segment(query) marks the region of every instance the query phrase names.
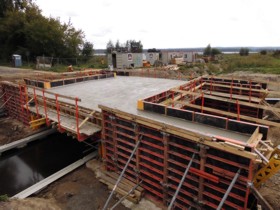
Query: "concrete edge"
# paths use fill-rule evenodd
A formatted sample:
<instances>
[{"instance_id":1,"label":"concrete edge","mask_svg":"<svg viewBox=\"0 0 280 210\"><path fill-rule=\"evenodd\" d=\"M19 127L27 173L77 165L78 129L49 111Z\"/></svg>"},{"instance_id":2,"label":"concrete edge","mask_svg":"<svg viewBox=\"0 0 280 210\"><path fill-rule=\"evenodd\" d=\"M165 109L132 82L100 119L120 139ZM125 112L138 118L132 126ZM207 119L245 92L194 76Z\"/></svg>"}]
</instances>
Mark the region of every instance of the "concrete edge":
<instances>
[{"instance_id":1,"label":"concrete edge","mask_svg":"<svg viewBox=\"0 0 280 210\"><path fill-rule=\"evenodd\" d=\"M50 129L46 130L43 131L27 137L13 142L11 143L0 146L0 154L8 150L15 148L23 147L24 146L28 143L44 137L54 133L56 132L56 131L55 127L54 129Z\"/></svg>"},{"instance_id":2,"label":"concrete edge","mask_svg":"<svg viewBox=\"0 0 280 210\"><path fill-rule=\"evenodd\" d=\"M96 151L92 153L91 153L83 158L75 162L59 171L44 179L28 188L17 194L12 197L13 198L23 199L37 192L43 188L47 186L58 179L74 170L82 165L91 159L97 156L98 152Z\"/></svg>"}]
</instances>

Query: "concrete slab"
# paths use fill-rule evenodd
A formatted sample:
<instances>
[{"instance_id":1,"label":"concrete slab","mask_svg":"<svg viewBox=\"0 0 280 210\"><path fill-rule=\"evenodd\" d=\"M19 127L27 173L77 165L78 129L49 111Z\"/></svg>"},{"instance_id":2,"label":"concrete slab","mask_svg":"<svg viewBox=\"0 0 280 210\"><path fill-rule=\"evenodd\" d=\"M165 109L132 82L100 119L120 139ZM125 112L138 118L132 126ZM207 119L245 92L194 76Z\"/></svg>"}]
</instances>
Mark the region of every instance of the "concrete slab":
<instances>
[{"instance_id":1,"label":"concrete slab","mask_svg":"<svg viewBox=\"0 0 280 210\"><path fill-rule=\"evenodd\" d=\"M198 133L206 134L212 136L219 136L245 142L247 142L250 136L213 127L195 123L180 119L144 111L137 110L137 103L138 99L142 99L156 94L170 89L183 84L187 82L185 81L152 78L132 77L119 77L107 79L91 81L53 88L48 91L62 95L80 98L79 106L99 111L98 105L102 105L120 110L131 114L138 115L165 123ZM63 99L59 99L63 101L74 104L74 100Z\"/></svg>"},{"instance_id":2,"label":"concrete slab","mask_svg":"<svg viewBox=\"0 0 280 210\"><path fill-rule=\"evenodd\" d=\"M51 92L74 97L78 97L82 100L78 105L90 109L101 111L100 110L97 105L101 104L124 111L128 112L132 114L137 114L137 100L140 99L145 98L164 91L176 86L186 83L186 81L171 80L151 78L133 77L118 77L106 79L91 81L60 87L50 89ZM68 99L67 102L71 102Z\"/></svg>"}]
</instances>

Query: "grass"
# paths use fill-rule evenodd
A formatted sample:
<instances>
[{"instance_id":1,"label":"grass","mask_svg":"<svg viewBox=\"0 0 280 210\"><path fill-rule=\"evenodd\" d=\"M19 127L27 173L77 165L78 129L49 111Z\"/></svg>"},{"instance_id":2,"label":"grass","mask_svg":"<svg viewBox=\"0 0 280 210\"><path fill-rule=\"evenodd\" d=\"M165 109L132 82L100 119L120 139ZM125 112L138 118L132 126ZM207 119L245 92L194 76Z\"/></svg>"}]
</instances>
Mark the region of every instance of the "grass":
<instances>
[{"instance_id":1,"label":"grass","mask_svg":"<svg viewBox=\"0 0 280 210\"><path fill-rule=\"evenodd\" d=\"M247 56L241 56L238 54L234 54L224 55L224 57L222 61L220 61L221 65L221 66L224 70L224 73L230 73L236 71L248 71L262 73L267 73L280 74L280 59L278 58L273 57L272 54L262 55L255 53L257 54L250 54Z\"/></svg>"},{"instance_id":2,"label":"grass","mask_svg":"<svg viewBox=\"0 0 280 210\"><path fill-rule=\"evenodd\" d=\"M74 65L72 65L74 71L77 71L90 68L98 69L102 69L107 68L107 61L105 56L95 56L93 57L87 61L78 60L78 64ZM69 64L70 65L72 64L70 63L64 64L56 64L51 67L52 68L41 69L39 70L44 70L54 72L67 72ZM36 70L36 65L35 63L29 62L29 64L25 61L23 61L22 64L23 65L19 68L27 69ZM10 63L3 61L0 60L0 65L11 67L12 67L11 63Z\"/></svg>"},{"instance_id":3,"label":"grass","mask_svg":"<svg viewBox=\"0 0 280 210\"><path fill-rule=\"evenodd\" d=\"M5 195L0 195L0 202L4 202L8 201L9 198L7 194L3 194Z\"/></svg>"}]
</instances>

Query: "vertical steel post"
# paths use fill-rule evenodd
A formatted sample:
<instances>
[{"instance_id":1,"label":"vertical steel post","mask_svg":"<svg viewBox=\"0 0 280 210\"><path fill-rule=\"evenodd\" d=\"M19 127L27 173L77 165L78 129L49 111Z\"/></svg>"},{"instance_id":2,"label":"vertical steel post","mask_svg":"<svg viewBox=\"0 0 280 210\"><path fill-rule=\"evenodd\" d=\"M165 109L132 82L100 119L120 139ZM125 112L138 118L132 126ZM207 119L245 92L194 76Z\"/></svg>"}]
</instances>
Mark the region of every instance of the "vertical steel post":
<instances>
[{"instance_id":1,"label":"vertical steel post","mask_svg":"<svg viewBox=\"0 0 280 210\"><path fill-rule=\"evenodd\" d=\"M238 100L236 100L237 110L237 120L240 121L240 105Z\"/></svg>"},{"instance_id":2,"label":"vertical steel post","mask_svg":"<svg viewBox=\"0 0 280 210\"><path fill-rule=\"evenodd\" d=\"M230 99L232 99L232 98L233 90L232 92L233 84L233 77L232 80L230 90Z\"/></svg>"},{"instance_id":3,"label":"vertical steel post","mask_svg":"<svg viewBox=\"0 0 280 210\"><path fill-rule=\"evenodd\" d=\"M46 122L47 126L51 125L50 124L48 117L47 111L46 100L45 94L45 90L43 88L42 92L43 96L44 107Z\"/></svg>"},{"instance_id":4,"label":"vertical steel post","mask_svg":"<svg viewBox=\"0 0 280 210\"><path fill-rule=\"evenodd\" d=\"M204 103L204 94L202 92L202 96L200 97L202 97L201 108L201 113L203 113Z\"/></svg>"},{"instance_id":5,"label":"vertical steel post","mask_svg":"<svg viewBox=\"0 0 280 210\"><path fill-rule=\"evenodd\" d=\"M78 99L76 96L75 101L76 115L76 119L77 133L77 137L79 141L80 139L79 124L79 116L78 103Z\"/></svg>"},{"instance_id":6,"label":"vertical steel post","mask_svg":"<svg viewBox=\"0 0 280 210\"><path fill-rule=\"evenodd\" d=\"M34 97L35 104L36 108L36 112L37 118L39 118L39 114L38 105L37 97L35 89L35 87L33 87Z\"/></svg>"},{"instance_id":7,"label":"vertical steel post","mask_svg":"<svg viewBox=\"0 0 280 210\"><path fill-rule=\"evenodd\" d=\"M60 119L60 109L58 101L58 94L55 94L56 104L57 113L58 125L59 130L61 130Z\"/></svg>"},{"instance_id":8,"label":"vertical steel post","mask_svg":"<svg viewBox=\"0 0 280 210\"><path fill-rule=\"evenodd\" d=\"M250 86L249 97L249 102L251 102L251 98L252 90L252 81L250 79L250 84L249 88Z\"/></svg>"}]
</instances>

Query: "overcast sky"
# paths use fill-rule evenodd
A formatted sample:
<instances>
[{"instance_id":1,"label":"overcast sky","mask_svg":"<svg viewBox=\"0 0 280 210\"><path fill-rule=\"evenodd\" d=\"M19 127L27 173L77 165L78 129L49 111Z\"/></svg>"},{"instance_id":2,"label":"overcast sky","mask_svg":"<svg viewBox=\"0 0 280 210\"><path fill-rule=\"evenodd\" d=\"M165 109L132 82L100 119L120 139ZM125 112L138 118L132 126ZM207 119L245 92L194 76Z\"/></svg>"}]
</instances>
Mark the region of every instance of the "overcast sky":
<instances>
[{"instance_id":1,"label":"overcast sky","mask_svg":"<svg viewBox=\"0 0 280 210\"><path fill-rule=\"evenodd\" d=\"M131 39L140 40L145 48L173 48L204 47L211 43L211 47L248 46L280 46L280 26L279 22L280 18L279 14L280 0L140 0L80 0L76 1L62 0L35 0L36 3L42 11L45 16L59 17L62 22L67 22L70 18L75 28L82 29L85 33L87 40L93 43L95 49L99 49L106 48L107 41L111 40L115 43L118 39L121 43Z\"/></svg>"}]
</instances>

